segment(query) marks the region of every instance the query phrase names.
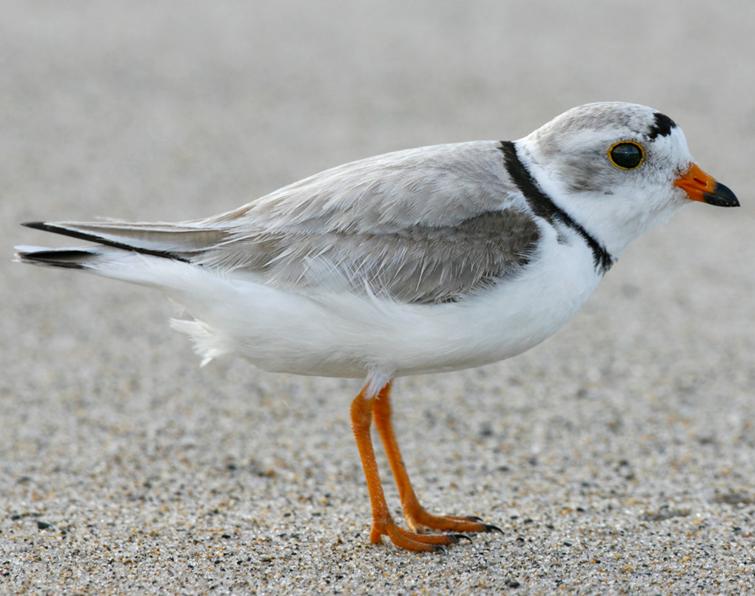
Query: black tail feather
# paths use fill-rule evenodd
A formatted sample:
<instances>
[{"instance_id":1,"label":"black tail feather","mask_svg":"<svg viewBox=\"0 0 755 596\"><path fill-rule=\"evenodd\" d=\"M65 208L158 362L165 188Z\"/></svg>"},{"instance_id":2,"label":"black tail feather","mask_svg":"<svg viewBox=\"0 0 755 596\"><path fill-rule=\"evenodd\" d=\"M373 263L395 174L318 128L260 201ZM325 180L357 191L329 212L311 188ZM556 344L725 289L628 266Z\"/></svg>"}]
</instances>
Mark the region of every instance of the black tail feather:
<instances>
[{"instance_id":1,"label":"black tail feather","mask_svg":"<svg viewBox=\"0 0 755 596\"><path fill-rule=\"evenodd\" d=\"M50 232L96 243L103 245L134 252L178 260L189 263L188 259L180 255L170 252L133 246L96 235L83 232L44 222L24 222L20 225L30 228L43 231Z\"/></svg>"},{"instance_id":2,"label":"black tail feather","mask_svg":"<svg viewBox=\"0 0 755 596\"><path fill-rule=\"evenodd\" d=\"M17 247L16 255L21 262L72 269L86 269L86 262L91 259L100 255L95 249L50 249Z\"/></svg>"}]
</instances>

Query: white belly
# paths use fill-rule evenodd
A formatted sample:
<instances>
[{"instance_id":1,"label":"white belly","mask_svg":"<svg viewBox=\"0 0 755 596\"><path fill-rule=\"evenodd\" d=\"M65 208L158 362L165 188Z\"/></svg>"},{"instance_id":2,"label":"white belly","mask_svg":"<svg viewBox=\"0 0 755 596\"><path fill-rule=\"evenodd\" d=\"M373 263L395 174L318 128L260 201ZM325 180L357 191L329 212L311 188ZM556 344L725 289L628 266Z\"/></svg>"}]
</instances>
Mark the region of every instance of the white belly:
<instances>
[{"instance_id":1,"label":"white belly","mask_svg":"<svg viewBox=\"0 0 755 596\"><path fill-rule=\"evenodd\" d=\"M428 317L427 325L433 328L433 340L424 342L425 354L413 344L406 345L412 353L402 353L397 366L398 374L452 370L479 366L512 357L534 347L554 333L573 317L595 288L602 277L595 272L592 253L581 241L570 245L554 245L546 247L541 259L519 277L504 282L477 297L462 303L450 305L448 311Z\"/></svg>"},{"instance_id":2,"label":"white belly","mask_svg":"<svg viewBox=\"0 0 755 596\"><path fill-rule=\"evenodd\" d=\"M361 295L341 294L300 295L245 280L218 278L211 282L203 280L205 300L192 291L173 295L202 322L179 322L177 327L193 336L198 351L207 359L230 352L239 352L261 368L272 371L322 376L363 377L370 371L395 376L473 367L511 357L536 345L552 334L574 315L601 279L594 269L592 253L582 241L573 240L571 244L557 244L555 234L546 238L538 259L517 276L462 302L436 305L409 305Z\"/></svg>"}]
</instances>

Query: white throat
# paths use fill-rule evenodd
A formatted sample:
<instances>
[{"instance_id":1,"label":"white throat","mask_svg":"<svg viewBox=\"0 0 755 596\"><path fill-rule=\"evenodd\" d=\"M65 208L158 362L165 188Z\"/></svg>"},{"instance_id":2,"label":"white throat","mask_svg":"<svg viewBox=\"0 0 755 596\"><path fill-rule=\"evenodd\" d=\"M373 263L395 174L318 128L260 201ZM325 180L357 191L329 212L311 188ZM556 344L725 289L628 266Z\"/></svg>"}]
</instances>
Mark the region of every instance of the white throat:
<instances>
[{"instance_id":1,"label":"white throat","mask_svg":"<svg viewBox=\"0 0 755 596\"><path fill-rule=\"evenodd\" d=\"M668 202L642 201L644 208L638 208L639 197L633 196L605 195L595 192L571 192L564 182L556 177L552 168L545 167L538 154L536 142L530 136L516 141L519 158L543 191L547 194L554 204L566 213L578 224L616 260L631 242L657 223L666 219L675 211Z\"/></svg>"}]
</instances>

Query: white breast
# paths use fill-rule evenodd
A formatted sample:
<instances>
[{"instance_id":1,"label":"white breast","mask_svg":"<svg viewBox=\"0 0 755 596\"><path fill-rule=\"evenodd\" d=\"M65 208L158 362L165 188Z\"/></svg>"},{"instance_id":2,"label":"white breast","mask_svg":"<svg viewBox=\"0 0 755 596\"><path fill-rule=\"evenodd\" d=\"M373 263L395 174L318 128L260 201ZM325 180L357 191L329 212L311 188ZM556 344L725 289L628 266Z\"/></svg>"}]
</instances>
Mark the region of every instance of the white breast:
<instances>
[{"instance_id":1,"label":"white breast","mask_svg":"<svg viewBox=\"0 0 755 596\"><path fill-rule=\"evenodd\" d=\"M407 374L474 367L512 357L533 347L554 333L577 312L602 278L595 271L592 252L576 234L568 234L569 244L559 244L555 233L544 238L540 257L518 277L502 282L494 288L474 298L459 304L453 304L425 316L425 332L418 338L416 333L405 333L400 344L396 345L398 374Z\"/></svg>"}]
</instances>

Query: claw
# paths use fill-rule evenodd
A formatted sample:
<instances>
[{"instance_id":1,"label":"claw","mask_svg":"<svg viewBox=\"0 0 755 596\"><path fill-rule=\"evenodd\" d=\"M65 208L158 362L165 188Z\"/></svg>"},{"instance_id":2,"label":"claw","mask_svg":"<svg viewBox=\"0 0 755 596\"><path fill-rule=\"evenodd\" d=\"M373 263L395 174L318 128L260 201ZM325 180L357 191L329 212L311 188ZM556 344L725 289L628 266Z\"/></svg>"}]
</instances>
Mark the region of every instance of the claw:
<instances>
[{"instance_id":1,"label":"claw","mask_svg":"<svg viewBox=\"0 0 755 596\"><path fill-rule=\"evenodd\" d=\"M471 544L472 540L472 537L468 535L464 534L451 534L450 537L454 539L456 543L462 540L466 540L470 542Z\"/></svg>"},{"instance_id":2,"label":"claw","mask_svg":"<svg viewBox=\"0 0 755 596\"><path fill-rule=\"evenodd\" d=\"M484 532L497 532L503 534L504 534L503 530L496 526L491 524L487 524L486 523Z\"/></svg>"}]
</instances>

